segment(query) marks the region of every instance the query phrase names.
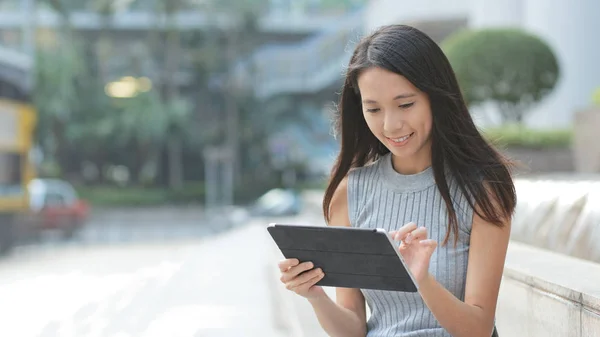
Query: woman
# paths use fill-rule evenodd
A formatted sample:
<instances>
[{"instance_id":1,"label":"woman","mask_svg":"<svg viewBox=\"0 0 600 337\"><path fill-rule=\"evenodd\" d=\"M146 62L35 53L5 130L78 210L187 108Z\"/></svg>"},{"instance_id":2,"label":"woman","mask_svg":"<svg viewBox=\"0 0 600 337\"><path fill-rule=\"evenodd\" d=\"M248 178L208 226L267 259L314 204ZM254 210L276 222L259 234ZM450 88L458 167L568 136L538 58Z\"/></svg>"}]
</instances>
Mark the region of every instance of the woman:
<instances>
[{"instance_id":1,"label":"woman","mask_svg":"<svg viewBox=\"0 0 600 337\"><path fill-rule=\"evenodd\" d=\"M327 271L313 269L310 262L299 264L295 258L280 262L281 280L287 288L308 299L325 331L332 337L377 336L489 336L493 334L497 300L510 232L510 222L516 203L515 191L508 164L482 137L469 114L450 64L437 44L417 29L400 24L381 28L360 42L352 55L340 100L338 128L341 133L341 148L324 198L323 207L328 226L385 227L400 244L399 248L419 288L418 293L411 293L353 289L336 289L336 303L316 284ZM367 322L365 300L372 312Z\"/></svg>"}]
</instances>

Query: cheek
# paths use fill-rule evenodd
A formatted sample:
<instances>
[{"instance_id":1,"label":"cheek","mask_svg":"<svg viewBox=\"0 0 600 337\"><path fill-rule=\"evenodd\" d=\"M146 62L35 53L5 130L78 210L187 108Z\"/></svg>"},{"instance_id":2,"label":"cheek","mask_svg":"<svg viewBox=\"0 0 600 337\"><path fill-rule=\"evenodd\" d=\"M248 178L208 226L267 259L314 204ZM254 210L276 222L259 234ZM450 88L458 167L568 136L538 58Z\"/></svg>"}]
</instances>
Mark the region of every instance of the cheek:
<instances>
[{"instance_id":1,"label":"cheek","mask_svg":"<svg viewBox=\"0 0 600 337\"><path fill-rule=\"evenodd\" d=\"M379 124L375 115L367 113L363 113L363 116L366 123L368 127L371 131L373 133L376 135L378 134L379 128L378 126Z\"/></svg>"},{"instance_id":2,"label":"cheek","mask_svg":"<svg viewBox=\"0 0 600 337\"><path fill-rule=\"evenodd\" d=\"M428 135L431 133L432 128L433 124L432 123L432 119L429 115L425 122L425 129Z\"/></svg>"},{"instance_id":3,"label":"cheek","mask_svg":"<svg viewBox=\"0 0 600 337\"><path fill-rule=\"evenodd\" d=\"M419 114L420 118L418 119L420 119L419 123L422 129L425 133L428 136L431 132L433 124L432 115L430 110L429 109L425 109Z\"/></svg>"}]
</instances>

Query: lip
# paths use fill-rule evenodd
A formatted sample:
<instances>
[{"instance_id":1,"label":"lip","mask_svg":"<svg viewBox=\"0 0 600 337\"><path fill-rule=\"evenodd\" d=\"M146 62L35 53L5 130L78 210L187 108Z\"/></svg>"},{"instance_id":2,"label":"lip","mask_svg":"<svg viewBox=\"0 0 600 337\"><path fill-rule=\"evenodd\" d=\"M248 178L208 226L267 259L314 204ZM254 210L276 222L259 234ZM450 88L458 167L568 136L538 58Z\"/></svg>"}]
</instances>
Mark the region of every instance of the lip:
<instances>
[{"instance_id":1,"label":"lip","mask_svg":"<svg viewBox=\"0 0 600 337\"><path fill-rule=\"evenodd\" d=\"M407 135L395 138L386 137L387 140L391 147L400 147L404 146L411 140L414 135L414 132L413 132L408 135L409 137L405 140L402 142L398 143L392 140L395 139L401 138L407 136Z\"/></svg>"},{"instance_id":2,"label":"lip","mask_svg":"<svg viewBox=\"0 0 600 337\"><path fill-rule=\"evenodd\" d=\"M415 133L413 132L411 132L411 133L396 137L386 137L386 138L391 140L400 138L412 135L413 134Z\"/></svg>"}]
</instances>

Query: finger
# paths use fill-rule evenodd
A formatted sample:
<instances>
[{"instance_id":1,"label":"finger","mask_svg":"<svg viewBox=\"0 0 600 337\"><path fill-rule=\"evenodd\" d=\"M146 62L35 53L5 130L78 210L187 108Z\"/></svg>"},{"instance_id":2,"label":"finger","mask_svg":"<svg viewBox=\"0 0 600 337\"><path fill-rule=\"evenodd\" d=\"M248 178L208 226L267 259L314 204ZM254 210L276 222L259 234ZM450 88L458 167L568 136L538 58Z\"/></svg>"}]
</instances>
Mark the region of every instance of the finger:
<instances>
[{"instance_id":1,"label":"finger","mask_svg":"<svg viewBox=\"0 0 600 337\"><path fill-rule=\"evenodd\" d=\"M321 270L321 272L313 276L304 282L291 289L292 290L298 293L305 292L307 291L324 277L324 274Z\"/></svg>"},{"instance_id":2,"label":"finger","mask_svg":"<svg viewBox=\"0 0 600 337\"><path fill-rule=\"evenodd\" d=\"M291 274L295 276L296 276L304 272L314 268L314 264L312 262L308 261L292 267L287 271Z\"/></svg>"},{"instance_id":3,"label":"finger","mask_svg":"<svg viewBox=\"0 0 600 337\"><path fill-rule=\"evenodd\" d=\"M416 229L417 229L417 225L415 223L411 222L402 227L396 231L395 232L393 238L397 241L403 241L408 234Z\"/></svg>"},{"instance_id":4,"label":"finger","mask_svg":"<svg viewBox=\"0 0 600 337\"><path fill-rule=\"evenodd\" d=\"M437 242L436 241L431 239L426 239L428 240L423 240L419 241L419 243L420 245L425 247L428 248L428 253L431 254L434 252L437 246Z\"/></svg>"},{"instance_id":5,"label":"finger","mask_svg":"<svg viewBox=\"0 0 600 337\"><path fill-rule=\"evenodd\" d=\"M399 249L402 250L406 249L410 246L403 241L400 244Z\"/></svg>"},{"instance_id":6,"label":"finger","mask_svg":"<svg viewBox=\"0 0 600 337\"><path fill-rule=\"evenodd\" d=\"M322 274L318 276L299 286L294 289L295 292L299 294L308 292L309 291L311 287L315 286L318 282L322 280L324 276L324 274Z\"/></svg>"},{"instance_id":7,"label":"finger","mask_svg":"<svg viewBox=\"0 0 600 337\"><path fill-rule=\"evenodd\" d=\"M285 283L286 283L297 277L301 273L311 269L314 268L314 264L311 262L305 262L295 266L294 266L282 273L281 281Z\"/></svg>"},{"instance_id":8,"label":"finger","mask_svg":"<svg viewBox=\"0 0 600 337\"><path fill-rule=\"evenodd\" d=\"M427 239L428 233L427 229L424 227L419 227L407 235L405 240L407 244L409 244L413 242L418 242L418 241Z\"/></svg>"},{"instance_id":9,"label":"finger","mask_svg":"<svg viewBox=\"0 0 600 337\"><path fill-rule=\"evenodd\" d=\"M281 272L285 272L286 271L290 268L299 264L299 260L297 259L287 259L280 261L278 264L278 266Z\"/></svg>"},{"instance_id":10,"label":"finger","mask_svg":"<svg viewBox=\"0 0 600 337\"><path fill-rule=\"evenodd\" d=\"M316 269L306 272L298 276L286 284L287 288L289 289L293 289L300 286L305 283L323 274L322 270L320 268L316 268Z\"/></svg>"},{"instance_id":11,"label":"finger","mask_svg":"<svg viewBox=\"0 0 600 337\"><path fill-rule=\"evenodd\" d=\"M437 246L437 241L436 241L432 239L427 239L419 241L420 244L424 246L427 246L432 248L436 248Z\"/></svg>"}]
</instances>

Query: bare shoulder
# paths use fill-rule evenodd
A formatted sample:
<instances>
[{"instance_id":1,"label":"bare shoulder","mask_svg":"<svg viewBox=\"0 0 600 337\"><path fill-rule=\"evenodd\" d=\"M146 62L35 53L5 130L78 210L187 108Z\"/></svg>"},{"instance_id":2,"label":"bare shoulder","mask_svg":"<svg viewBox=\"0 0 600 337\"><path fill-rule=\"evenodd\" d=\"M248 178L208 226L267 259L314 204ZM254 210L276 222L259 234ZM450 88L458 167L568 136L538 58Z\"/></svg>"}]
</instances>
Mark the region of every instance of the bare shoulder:
<instances>
[{"instance_id":1,"label":"bare shoulder","mask_svg":"<svg viewBox=\"0 0 600 337\"><path fill-rule=\"evenodd\" d=\"M347 196L348 190L348 176L346 176L340 183L336 189L332 197L330 207L330 215L331 221L327 224L330 226L344 226L349 227L351 226L348 214L348 200Z\"/></svg>"}]
</instances>

